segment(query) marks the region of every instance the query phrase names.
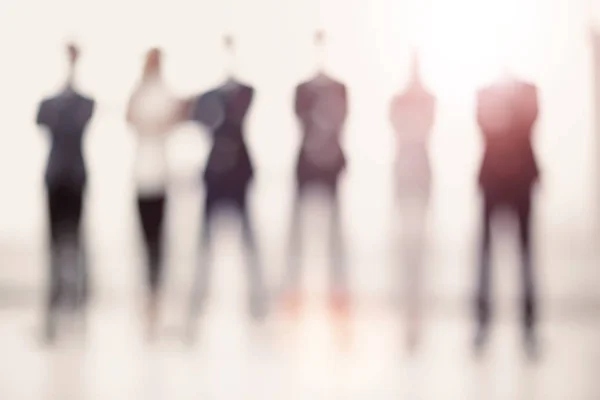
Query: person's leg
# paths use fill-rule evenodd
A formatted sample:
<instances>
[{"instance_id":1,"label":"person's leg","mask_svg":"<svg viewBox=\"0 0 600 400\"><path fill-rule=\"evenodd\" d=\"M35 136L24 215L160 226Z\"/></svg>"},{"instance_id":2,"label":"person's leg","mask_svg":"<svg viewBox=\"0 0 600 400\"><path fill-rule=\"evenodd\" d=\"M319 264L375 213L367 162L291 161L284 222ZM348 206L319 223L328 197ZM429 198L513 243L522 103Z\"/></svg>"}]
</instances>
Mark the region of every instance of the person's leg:
<instances>
[{"instance_id":1,"label":"person's leg","mask_svg":"<svg viewBox=\"0 0 600 400\"><path fill-rule=\"evenodd\" d=\"M416 348L420 336L422 307L422 282L424 263L426 236L426 230L428 199L426 195L415 191L413 197L405 198L400 208L402 218L401 222L404 266L405 300L407 336L407 346L411 351Z\"/></svg>"},{"instance_id":2,"label":"person's leg","mask_svg":"<svg viewBox=\"0 0 600 400\"><path fill-rule=\"evenodd\" d=\"M484 201L482 217L482 233L480 247L479 274L478 279L476 299L476 316L478 327L478 334L476 339L477 345L483 344L491 318L491 253L491 222L494 210L496 207L496 201L490 196L484 194Z\"/></svg>"},{"instance_id":3,"label":"person's leg","mask_svg":"<svg viewBox=\"0 0 600 400\"><path fill-rule=\"evenodd\" d=\"M148 333L152 338L155 330L157 319L162 259L162 242L161 237L165 202L165 195L159 195L151 197L142 197L138 198L138 205L141 220L147 260L148 301L147 305Z\"/></svg>"},{"instance_id":4,"label":"person's leg","mask_svg":"<svg viewBox=\"0 0 600 400\"><path fill-rule=\"evenodd\" d=\"M523 326L527 333L533 333L536 320L536 300L534 271L532 249L531 230L530 226L531 214L531 195L528 193L522 196L516 205L519 229L519 239L521 251L522 291L522 302L523 306L522 310Z\"/></svg>"},{"instance_id":5,"label":"person's leg","mask_svg":"<svg viewBox=\"0 0 600 400\"><path fill-rule=\"evenodd\" d=\"M247 202L247 187L244 187L235 197L234 202L239 211L241 220L243 239L246 253L250 300L250 308L251 312L254 317L262 317L265 310L265 298L266 294L265 290L264 279L254 227Z\"/></svg>"},{"instance_id":6,"label":"person's leg","mask_svg":"<svg viewBox=\"0 0 600 400\"><path fill-rule=\"evenodd\" d=\"M61 191L55 188L48 188L47 193L47 199L49 222L49 249L50 251L49 264L48 289L45 307L45 334L47 340L53 340L56 333L56 320L55 316L60 302L63 296L63 286L61 266L61 242L63 227L62 222L64 213L62 208L63 204L63 197Z\"/></svg>"},{"instance_id":7,"label":"person's leg","mask_svg":"<svg viewBox=\"0 0 600 400\"><path fill-rule=\"evenodd\" d=\"M83 188L73 188L69 190L68 197L64 199L65 211L65 226L68 250L68 261L71 286L70 291L74 305L78 308L86 299L88 288L88 274L84 251L84 241L81 234L81 220L83 209Z\"/></svg>"},{"instance_id":8,"label":"person's leg","mask_svg":"<svg viewBox=\"0 0 600 400\"><path fill-rule=\"evenodd\" d=\"M194 323L197 315L200 311L204 301L207 297L210 278L212 251L212 232L217 209L221 196L218 190L213 188L207 187L204 205L203 218L200 235L200 258L195 273L190 301L190 320Z\"/></svg>"},{"instance_id":9,"label":"person's leg","mask_svg":"<svg viewBox=\"0 0 600 400\"><path fill-rule=\"evenodd\" d=\"M346 294L348 290L348 276L345 255L344 234L343 236L341 209L339 200L337 182L329 186L329 191L331 202L330 251L331 249L330 279L331 289L333 293L339 293Z\"/></svg>"},{"instance_id":10,"label":"person's leg","mask_svg":"<svg viewBox=\"0 0 600 400\"><path fill-rule=\"evenodd\" d=\"M292 203L292 208L290 226L288 237L288 263L283 288L285 292L290 291L295 292L299 289L300 283L302 250L303 246L302 235L302 214L304 194L306 189L304 185L298 184Z\"/></svg>"},{"instance_id":11,"label":"person's leg","mask_svg":"<svg viewBox=\"0 0 600 400\"><path fill-rule=\"evenodd\" d=\"M162 238L162 231L165 203L165 195L146 198L141 196L138 200L138 204L147 259L147 279L150 295L156 295L159 289L159 285L161 276Z\"/></svg>"}]
</instances>

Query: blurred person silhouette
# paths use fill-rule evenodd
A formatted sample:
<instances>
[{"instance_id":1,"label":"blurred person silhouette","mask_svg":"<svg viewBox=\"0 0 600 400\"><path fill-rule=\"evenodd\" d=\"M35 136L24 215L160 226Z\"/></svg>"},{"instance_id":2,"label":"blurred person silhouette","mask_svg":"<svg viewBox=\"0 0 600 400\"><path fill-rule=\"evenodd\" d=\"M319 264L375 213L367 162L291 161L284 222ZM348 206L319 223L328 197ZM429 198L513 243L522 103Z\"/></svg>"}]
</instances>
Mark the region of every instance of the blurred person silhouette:
<instances>
[{"instance_id":1,"label":"blurred person silhouette","mask_svg":"<svg viewBox=\"0 0 600 400\"><path fill-rule=\"evenodd\" d=\"M407 319L407 345L412 349L417 343L420 324L421 283L426 232L426 220L430 195L432 176L428 150L429 140L435 117L436 99L424 84L421 73L420 56L415 48L411 55L411 68L408 86L404 91L393 98L390 109L390 119L397 136L396 171L397 204L401 219L400 224L403 262L405 270L405 280Z\"/></svg>"},{"instance_id":2,"label":"blurred person silhouette","mask_svg":"<svg viewBox=\"0 0 600 400\"><path fill-rule=\"evenodd\" d=\"M516 78L506 66L499 80L477 92L477 121L483 136L485 149L479 175L479 182L483 197L483 229L481 241L478 285L476 299L477 330L475 340L476 349L481 349L487 340L491 316L491 237L492 217L501 209L507 209L517 220L519 241L521 253L522 321L524 331L524 341L528 351L536 351L535 325L537 316L531 229L532 201L533 189L539 178L539 172L532 144L532 135L538 115L538 91L536 85Z\"/></svg>"},{"instance_id":3,"label":"blurred person silhouette","mask_svg":"<svg viewBox=\"0 0 600 400\"><path fill-rule=\"evenodd\" d=\"M189 105L187 101L177 98L168 88L162 73L162 51L158 48L152 48L147 52L141 78L133 92L128 103L126 119L135 132L137 141L134 170L137 192L137 203L146 255L148 292L146 308L148 338L154 337L157 322L160 291L163 276L164 220L167 198L168 177L169 173L166 148L168 136L178 124L188 119Z\"/></svg>"},{"instance_id":4,"label":"blurred person silhouette","mask_svg":"<svg viewBox=\"0 0 600 400\"><path fill-rule=\"evenodd\" d=\"M347 87L325 71L323 60L319 60L316 74L310 79L297 85L295 89L295 110L302 132L301 144L296 165L296 191L292 211L292 216L289 240L289 262L285 285L285 305L295 314L301 306L300 279L302 240L302 208L307 195L312 193L312 189L323 189L331 206L330 247L331 255L329 300L332 310L344 313L349 309L349 293L341 224L341 211L339 202L338 185L340 176L346 167L346 158L341 143L343 130L347 115ZM322 30L315 33L315 44L319 52L324 52L325 34Z\"/></svg>"},{"instance_id":5,"label":"blurred person silhouette","mask_svg":"<svg viewBox=\"0 0 600 400\"><path fill-rule=\"evenodd\" d=\"M81 52L75 43L69 43L66 47L68 62L68 76L65 84L59 94L43 99L38 108L36 122L50 133L51 147L45 173L45 181L47 192L50 238L50 264L49 289L46 304L45 338L50 341L55 339L57 324L57 313L61 305L68 301L82 311L89 294L89 281L80 222L82 217L87 174L83 151L84 134L94 112L95 101L79 92L75 85L75 71Z\"/></svg>"},{"instance_id":6,"label":"blurred person silhouette","mask_svg":"<svg viewBox=\"0 0 600 400\"><path fill-rule=\"evenodd\" d=\"M249 304L251 315L255 318L262 318L266 310L264 294L262 270L252 220L250 215L248 194L254 175L254 170L249 151L244 136L244 124L253 100L255 91L253 87L241 81L236 77L232 67L229 67L225 81L218 86L198 96L192 110L192 119L206 127L210 132L212 145L204 171L203 178L205 188L204 217L200 240L202 253L193 284L190 308L189 334L193 336L196 319L208 295L208 287L210 279L213 233L218 211L229 205L236 212L241 224L246 256L249 287ZM227 34L224 38L224 46L231 63L234 56L234 38Z\"/></svg>"}]
</instances>

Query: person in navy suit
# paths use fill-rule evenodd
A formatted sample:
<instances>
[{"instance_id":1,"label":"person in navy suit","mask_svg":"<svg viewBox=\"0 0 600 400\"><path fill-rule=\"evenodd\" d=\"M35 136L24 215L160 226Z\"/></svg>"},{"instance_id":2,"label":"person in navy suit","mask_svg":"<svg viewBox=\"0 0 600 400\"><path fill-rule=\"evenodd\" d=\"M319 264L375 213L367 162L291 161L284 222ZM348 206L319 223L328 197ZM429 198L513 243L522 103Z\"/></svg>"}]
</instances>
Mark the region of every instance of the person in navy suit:
<instances>
[{"instance_id":1,"label":"person in navy suit","mask_svg":"<svg viewBox=\"0 0 600 400\"><path fill-rule=\"evenodd\" d=\"M51 251L49 289L47 304L47 314L46 335L51 340L54 336L56 327L54 315L63 300L87 300L89 284L80 229L87 175L83 151L84 134L94 112L95 101L77 91L74 85L74 74L80 52L76 45L68 44L67 49L69 72L66 84L59 94L44 99L39 106L36 121L38 125L44 127L50 135L51 147L45 174L50 232L50 247Z\"/></svg>"},{"instance_id":2,"label":"person in navy suit","mask_svg":"<svg viewBox=\"0 0 600 400\"><path fill-rule=\"evenodd\" d=\"M216 213L225 206L229 206L238 214L242 229L243 241L245 246L249 281L249 299L250 311L254 317L261 318L265 311L263 279L253 224L250 214L248 196L254 174L254 170L248 147L244 135L244 125L253 100L255 91L253 87L242 82L231 73L222 84L198 96L192 108L192 119L206 127L210 133L212 144L203 175L203 180L205 189L204 218L201 234L202 258L194 284L191 308L192 323L207 296L210 267L210 257ZM225 47L232 52L233 39L228 35L225 39Z\"/></svg>"}]
</instances>

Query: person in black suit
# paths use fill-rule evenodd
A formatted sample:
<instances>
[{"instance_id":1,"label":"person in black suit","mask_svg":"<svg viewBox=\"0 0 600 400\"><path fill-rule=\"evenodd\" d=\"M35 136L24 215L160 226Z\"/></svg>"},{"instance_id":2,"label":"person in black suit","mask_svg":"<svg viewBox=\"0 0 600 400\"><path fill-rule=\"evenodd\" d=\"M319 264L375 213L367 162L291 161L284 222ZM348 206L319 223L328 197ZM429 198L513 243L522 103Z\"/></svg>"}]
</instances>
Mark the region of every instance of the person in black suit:
<instances>
[{"instance_id":1,"label":"person in black suit","mask_svg":"<svg viewBox=\"0 0 600 400\"><path fill-rule=\"evenodd\" d=\"M538 117L538 91L535 85L514 78L507 71L502 79L479 91L477 95L477 120L484 138L485 150L479 176L479 182L483 195L483 229L480 253L480 267L476 300L476 311L478 327L475 344L480 348L485 342L491 317L490 290L491 283L490 272L491 222L493 215L501 208L507 208L518 220L518 234L521 251L522 299L522 320L527 345L535 345L534 329L537 315L533 268L531 224L533 188L539 177L539 172L532 144L532 135L535 123Z\"/></svg>"},{"instance_id":2,"label":"person in black suit","mask_svg":"<svg viewBox=\"0 0 600 400\"><path fill-rule=\"evenodd\" d=\"M54 315L59 304L65 299L76 300L86 300L88 291L88 275L83 252L80 230L80 223L83 210L84 192L87 176L83 152L83 142L84 134L93 114L95 104L94 100L78 92L74 86L74 74L79 56L79 49L73 44L68 44L67 49L69 64L69 73L67 82L63 90L56 95L43 100L39 106L37 114L37 124L47 129L51 138L51 148L45 174L48 202L51 254L50 266L49 293L47 301L47 317L46 332L48 339L53 339L55 332ZM68 285L69 280L73 285Z\"/></svg>"},{"instance_id":3,"label":"person in black suit","mask_svg":"<svg viewBox=\"0 0 600 400\"><path fill-rule=\"evenodd\" d=\"M346 166L347 160L341 144L343 129L346 122L348 103L346 86L320 68L314 77L296 86L294 109L302 130L301 145L296 164L296 192L293 208L290 238L290 261L285 289L288 305L294 310L300 306L300 294L298 290L300 270L301 233L302 203L313 188L319 187L325 190L331 203L332 210L330 240L331 256L331 282L330 301L333 308L342 311L348 306L348 286L341 228L341 216L338 192L339 179ZM317 32L316 43L320 47L324 39L322 32Z\"/></svg>"},{"instance_id":4,"label":"person in black suit","mask_svg":"<svg viewBox=\"0 0 600 400\"><path fill-rule=\"evenodd\" d=\"M199 96L192 108L192 118L209 129L212 140L212 145L204 171L203 178L205 188L204 219L201 236L204 261L200 264L194 284L191 309L191 317L195 317L207 295L210 267L210 250L216 213L222 206L230 205L237 211L241 221L243 238L246 249L248 265L250 300L250 311L254 317L262 317L265 311L264 294L262 276L254 230L248 207L248 192L255 172L244 136L244 123L254 96L254 88L241 82L231 74L221 85ZM226 47L230 50L233 46L233 39L228 36L224 39Z\"/></svg>"}]
</instances>

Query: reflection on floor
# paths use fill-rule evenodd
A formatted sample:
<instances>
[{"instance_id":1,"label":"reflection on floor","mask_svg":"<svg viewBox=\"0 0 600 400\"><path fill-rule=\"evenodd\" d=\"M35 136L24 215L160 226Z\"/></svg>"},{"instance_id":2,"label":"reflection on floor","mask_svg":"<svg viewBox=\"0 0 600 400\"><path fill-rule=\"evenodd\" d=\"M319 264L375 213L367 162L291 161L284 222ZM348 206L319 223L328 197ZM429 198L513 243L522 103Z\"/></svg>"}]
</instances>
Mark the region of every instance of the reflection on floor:
<instances>
[{"instance_id":1,"label":"reflection on floor","mask_svg":"<svg viewBox=\"0 0 600 400\"><path fill-rule=\"evenodd\" d=\"M0 377L0 394L2 399L116 399L196 399L200 398L313 399L485 399L597 399L600 394L600 383L596 377L600 368L600 314L596 312L567 318L551 314L545 319L540 331L544 353L538 362L529 361L523 351L516 315L504 309L496 322L489 348L479 357L474 357L471 347L472 325L464 313L433 312L424 315L419 345L414 353L406 348L406 330L401 313L383 305L357 305L345 325L331 315L319 295L308 298L302 313L295 318L276 308L264 323L253 323L244 312L242 296L216 296L200 320L196 342L187 344L183 339L183 308L174 300L165 306L160 338L154 343L145 342L139 304L131 299L125 302L97 301L84 327L64 317L64 335L54 348L45 347L39 337L39 313L37 307L8 307L0 310Z\"/></svg>"}]
</instances>

